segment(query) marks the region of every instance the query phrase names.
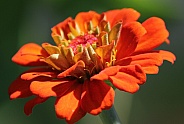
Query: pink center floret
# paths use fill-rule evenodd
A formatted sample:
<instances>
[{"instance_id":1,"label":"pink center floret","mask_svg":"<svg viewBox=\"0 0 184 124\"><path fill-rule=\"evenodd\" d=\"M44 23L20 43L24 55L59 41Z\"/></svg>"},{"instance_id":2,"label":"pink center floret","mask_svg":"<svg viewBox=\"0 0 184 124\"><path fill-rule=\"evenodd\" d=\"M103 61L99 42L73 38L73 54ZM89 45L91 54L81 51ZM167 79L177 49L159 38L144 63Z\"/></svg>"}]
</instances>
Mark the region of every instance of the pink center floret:
<instances>
[{"instance_id":1,"label":"pink center floret","mask_svg":"<svg viewBox=\"0 0 184 124\"><path fill-rule=\"evenodd\" d=\"M88 34L86 34L82 36L77 36L76 38L71 41L69 47L71 47L73 49L74 53L76 53L77 47L78 45L82 45L84 48L86 45L87 44L92 44L97 41L97 39L94 35Z\"/></svg>"}]
</instances>

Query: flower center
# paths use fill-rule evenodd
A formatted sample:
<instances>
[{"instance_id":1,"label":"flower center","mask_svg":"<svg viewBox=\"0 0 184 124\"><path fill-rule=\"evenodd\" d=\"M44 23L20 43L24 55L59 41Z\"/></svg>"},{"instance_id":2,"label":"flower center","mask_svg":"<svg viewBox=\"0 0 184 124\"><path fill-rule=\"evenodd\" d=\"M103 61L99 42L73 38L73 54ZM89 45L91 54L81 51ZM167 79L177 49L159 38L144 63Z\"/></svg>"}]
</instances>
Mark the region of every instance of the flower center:
<instances>
[{"instance_id":1,"label":"flower center","mask_svg":"<svg viewBox=\"0 0 184 124\"><path fill-rule=\"evenodd\" d=\"M69 45L69 47L71 47L72 48L74 53L78 52L77 51L77 47L81 45L83 46L81 47L86 47L87 44L91 44L90 45L96 42L97 40L97 39L94 35L90 34L86 34L82 36L78 36L72 40L71 41Z\"/></svg>"}]
</instances>

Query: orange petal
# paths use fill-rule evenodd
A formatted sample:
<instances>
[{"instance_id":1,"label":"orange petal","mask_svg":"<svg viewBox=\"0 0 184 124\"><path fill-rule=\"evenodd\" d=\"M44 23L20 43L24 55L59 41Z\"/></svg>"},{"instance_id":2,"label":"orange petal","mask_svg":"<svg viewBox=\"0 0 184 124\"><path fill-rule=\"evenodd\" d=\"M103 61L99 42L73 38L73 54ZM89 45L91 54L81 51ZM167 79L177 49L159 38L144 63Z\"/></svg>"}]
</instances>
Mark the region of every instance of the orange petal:
<instances>
[{"instance_id":1,"label":"orange petal","mask_svg":"<svg viewBox=\"0 0 184 124\"><path fill-rule=\"evenodd\" d=\"M132 93L136 92L139 88L139 85L137 84L141 84L145 83L146 79L146 76L144 72L139 65L133 65L129 66L126 66L121 68L119 72L115 75L114 76L110 76L109 78L113 85L120 90L121 90Z\"/></svg>"},{"instance_id":2,"label":"orange petal","mask_svg":"<svg viewBox=\"0 0 184 124\"><path fill-rule=\"evenodd\" d=\"M82 89L82 85L77 83L75 83L64 95L58 98L57 99L55 105L55 110L58 118L65 119L66 119L66 120L69 124L73 124L74 123L83 117L83 116L87 113L83 111L81 107L79 102L81 98Z\"/></svg>"},{"instance_id":3,"label":"orange petal","mask_svg":"<svg viewBox=\"0 0 184 124\"><path fill-rule=\"evenodd\" d=\"M57 36L61 36L61 39L65 38L66 39L69 37L66 35L70 32L69 23L73 23L73 19L70 17L66 19L55 26L50 30L52 30L52 34L51 34L54 39L54 40L58 46L60 43L60 41L55 39L54 37Z\"/></svg>"},{"instance_id":4,"label":"orange petal","mask_svg":"<svg viewBox=\"0 0 184 124\"><path fill-rule=\"evenodd\" d=\"M136 52L140 52L153 50L154 49L161 45L168 37L169 35L169 33L166 28L165 25L164 21L161 19L156 17L152 17L146 20L146 21L142 23L142 26L146 29L147 33L143 36L141 40L140 40L136 49Z\"/></svg>"},{"instance_id":5,"label":"orange petal","mask_svg":"<svg viewBox=\"0 0 184 124\"><path fill-rule=\"evenodd\" d=\"M147 74L158 74L159 71L159 67L155 65L151 65L143 67L142 66L143 71Z\"/></svg>"},{"instance_id":6,"label":"orange petal","mask_svg":"<svg viewBox=\"0 0 184 124\"><path fill-rule=\"evenodd\" d=\"M33 107L38 104L39 104L44 102L48 99L46 98L35 97L35 98L27 102L24 107L24 112L26 115L30 115L32 112Z\"/></svg>"},{"instance_id":7,"label":"orange petal","mask_svg":"<svg viewBox=\"0 0 184 124\"><path fill-rule=\"evenodd\" d=\"M174 62L176 59L175 55L172 53L168 51L160 50L159 51L160 56L161 55L163 59L168 61L172 63L173 65L174 63Z\"/></svg>"},{"instance_id":8,"label":"orange petal","mask_svg":"<svg viewBox=\"0 0 184 124\"><path fill-rule=\"evenodd\" d=\"M170 44L170 41L171 40L167 39L164 41L168 44Z\"/></svg>"},{"instance_id":9,"label":"orange petal","mask_svg":"<svg viewBox=\"0 0 184 124\"><path fill-rule=\"evenodd\" d=\"M105 80L108 80L109 76L115 75L118 71L119 73L119 71L121 67L122 66L112 66L107 68L106 68L100 72L100 73L95 75L90 78L91 81L96 80L103 80L101 81Z\"/></svg>"},{"instance_id":10,"label":"orange petal","mask_svg":"<svg viewBox=\"0 0 184 124\"><path fill-rule=\"evenodd\" d=\"M78 25L81 31L86 32L87 33L89 22L91 21L93 25L93 27L96 27L99 23L101 18L99 14L93 11L88 11L90 12L81 12L75 17L75 21Z\"/></svg>"},{"instance_id":11,"label":"orange petal","mask_svg":"<svg viewBox=\"0 0 184 124\"><path fill-rule=\"evenodd\" d=\"M29 88L31 81L23 80L22 81L21 77L19 77L14 81L13 82L9 87L8 92L10 96L10 99L23 98L27 97L32 95L32 93Z\"/></svg>"},{"instance_id":12,"label":"orange petal","mask_svg":"<svg viewBox=\"0 0 184 124\"><path fill-rule=\"evenodd\" d=\"M26 44L20 48L18 52L12 57L12 61L18 64L25 66L42 66L46 64L46 63L40 61L40 58L43 57L47 57L48 55L46 51L40 46L34 43L29 43L27 44Z\"/></svg>"},{"instance_id":13,"label":"orange petal","mask_svg":"<svg viewBox=\"0 0 184 124\"><path fill-rule=\"evenodd\" d=\"M62 80L43 81L33 81L30 86L30 89L32 92L33 93L40 96L42 98L44 98L52 96L61 96L76 82L75 80L73 81L66 78Z\"/></svg>"},{"instance_id":14,"label":"orange petal","mask_svg":"<svg viewBox=\"0 0 184 124\"><path fill-rule=\"evenodd\" d=\"M137 46L137 44L142 36L146 33L146 31L142 26L140 23L136 22L131 22L133 23L129 23L122 27L121 33L120 34L120 38L117 44L117 52L116 59L118 60L124 57L128 56L133 53L135 49Z\"/></svg>"},{"instance_id":15,"label":"orange petal","mask_svg":"<svg viewBox=\"0 0 184 124\"><path fill-rule=\"evenodd\" d=\"M131 65L138 64L142 66L140 67L144 66L142 67L149 65L156 65L158 66L162 64L163 63L163 59L159 53L152 51L153 52L144 53L136 55L134 55L124 58L124 60L129 59L127 58L131 58L131 63L128 64L133 64ZM121 62L123 63L119 64L117 65L125 65L125 63ZM116 62L118 63L118 61ZM126 63L127 65L128 63Z\"/></svg>"},{"instance_id":16,"label":"orange petal","mask_svg":"<svg viewBox=\"0 0 184 124\"><path fill-rule=\"evenodd\" d=\"M93 79L100 80L111 80L112 84L119 89L122 90L133 93L134 91L135 93L138 89L138 85L136 84L143 84L146 80L146 75L142 69L140 65L129 65L125 66L113 66L106 68L98 74L91 77L91 80L95 80Z\"/></svg>"},{"instance_id":17,"label":"orange petal","mask_svg":"<svg viewBox=\"0 0 184 124\"><path fill-rule=\"evenodd\" d=\"M131 65L137 64L141 65L141 66L145 73L150 74L157 74L159 70L158 67L158 66L162 65L164 59L165 60L166 60L172 63L173 64L176 59L175 55L172 53L168 51L160 50L158 51L153 51L145 53L141 53L136 55L131 55L133 56L126 57L117 61L116 61L115 65L122 65L120 66Z\"/></svg>"},{"instance_id":18,"label":"orange petal","mask_svg":"<svg viewBox=\"0 0 184 124\"><path fill-rule=\"evenodd\" d=\"M8 91L10 96L10 99L21 98L27 97L32 95L32 92L30 90L30 85L32 81L42 81L51 80L53 78L51 73L51 75L50 76L49 71L48 74L43 74L43 72L47 70L48 71L51 69L41 68L33 68L35 69L31 69L27 71L22 74L14 81L13 82L9 87Z\"/></svg>"},{"instance_id":19,"label":"orange petal","mask_svg":"<svg viewBox=\"0 0 184 124\"><path fill-rule=\"evenodd\" d=\"M140 13L133 9L129 8L123 8L125 9L117 10L111 10L104 13L104 14L109 22L110 22L112 28L117 22L121 22L120 21L124 23L122 24L125 24L129 22L134 21L138 19L140 15Z\"/></svg>"},{"instance_id":20,"label":"orange petal","mask_svg":"<svg viewBox=\"0 0 184 124\"><path fill-rule=\"evenodd\" d=\"M102 110L107 109L108 109L113 105L114 101L114 96L115 94L113 88L109 86L105 83L102 81L92 80L94 81L88 81L84 82L83 87L83 92L81 100L81 103L82 109L91 114L95 115L99 114Z\"/></svg>"},{"instance_id":21,"label":"orange petal","mask_svg":"<svg viewBox=\"0 0 184 124\"><path fill-rule=\"evenodd\" d=\"M158 68L155 66L159 66L163 63L163 59L162 56L157 52L155 51L151 51L153 52L138 54L139 55L134 55L127 57L124 58L120 60L116 61L115 65L122 65L120 66L132 65L139 64L144 71L145 73L150 74L154 74L158 73Z\"/></svg>"},{"instance_id":22,"label":"orange petal","mask_svg":"<svg viewBox=\"0 0 184 124\"><path fill-rule=\"evenodd\" d=\"M56 77L61 78L69 76L73 75L77 76L75 75L79 75L82 76L79 74L83 74L83 70L85 66L85 63L84 62L80 60L81 61L79 61L74 65L70 67L70 68L65 71L61 73Z\"/></svg>"},{"instance_id":23,"label":"orange petal","mask_svg":"<svg viewBox=\"0 0 184 124\"><path fill-rule=\"evenodd\" d=\"M48 79L51 78L49 79L54 78L55 78L57 74L57 73L50 68L35 68L31 69L25 72L21 75L21 79L26 80L31 80L37 77L41 78L41 77L45 78L44 77Z\"/></svg>"}]
</instances>

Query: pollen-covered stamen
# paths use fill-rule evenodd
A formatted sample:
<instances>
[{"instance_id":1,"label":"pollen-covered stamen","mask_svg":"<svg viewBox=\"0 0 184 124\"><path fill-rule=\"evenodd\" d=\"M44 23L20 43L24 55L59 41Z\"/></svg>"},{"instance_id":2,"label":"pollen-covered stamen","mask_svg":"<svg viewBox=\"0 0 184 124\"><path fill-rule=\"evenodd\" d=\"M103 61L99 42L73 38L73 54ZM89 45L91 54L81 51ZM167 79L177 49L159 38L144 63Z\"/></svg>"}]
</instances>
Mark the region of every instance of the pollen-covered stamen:
<instances>
[{"instance_id":1,"label":"pollen-covered stamen","mask_svg":"<svg viewBox=\"0 0 184 124\"><path fill-rule=\"evenodd\" d=\"M86 34L82 36L78 36L70 42L69 47L71 47L72 48L74 53L77 53L77 48L79 45L83 45L81 46L86 47L87 44L92 44L96 42L97 42L97 38L93 35L91 34Z\"/></svg>"}]
</instances>

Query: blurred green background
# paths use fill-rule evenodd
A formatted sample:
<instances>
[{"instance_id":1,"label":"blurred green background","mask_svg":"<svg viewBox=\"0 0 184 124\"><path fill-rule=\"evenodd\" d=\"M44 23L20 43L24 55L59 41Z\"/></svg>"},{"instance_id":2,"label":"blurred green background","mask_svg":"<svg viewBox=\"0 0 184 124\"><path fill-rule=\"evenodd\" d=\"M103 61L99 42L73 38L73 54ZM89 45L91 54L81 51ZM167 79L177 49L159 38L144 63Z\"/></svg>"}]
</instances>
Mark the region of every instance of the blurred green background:
<instances>
[{"instance_id":1,"label":"blurred green background","mask_svg":"<svg viewBox=\"0 0 184 124\"><path fill-rule=\"evenodd\" d=\"M35 107L31 116L27 117L23 112L23 106L28 99L19 99L10 101L8 95L8 87L13 80L22 72L28 68L21 67L11 62L11 58L20 47L22 45L29 42L34 42L41 43L46 41L49 42L53 42L50 35L51 33L51 27L62 21L69 16L75 17L78 12L85 11L94 10L100 13L107 10L128 7L134 8L141 13L141 22L152 16L157 16L163 18L165 21L170 34L169 38L171 42L169 46L165 44L160 48L172 51L177 56L177 60L174 65L166 62L160 67L160 71L158 75L149 75L146 84L142 86L136 94L129 94L124 92L116 91L115 107L123 124L184 124L184 97L183 99L184 91L184 51L183 53L184 47L184 1L182 0L105 0L94 1L80 0L76 1L72 0L30 0L32 1L20 0L11 1L5 0L0 0L0 70L0 124L65 124L64 121L56 118L54 110L54 105L55 99L53 98L42 104ZM100 118L97 116L92 116L88 114L76 124L101 124Z\"/></svg>"}]
</instances>

